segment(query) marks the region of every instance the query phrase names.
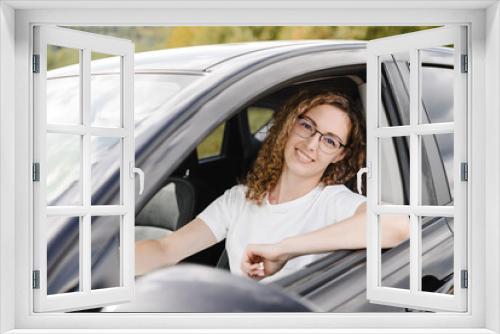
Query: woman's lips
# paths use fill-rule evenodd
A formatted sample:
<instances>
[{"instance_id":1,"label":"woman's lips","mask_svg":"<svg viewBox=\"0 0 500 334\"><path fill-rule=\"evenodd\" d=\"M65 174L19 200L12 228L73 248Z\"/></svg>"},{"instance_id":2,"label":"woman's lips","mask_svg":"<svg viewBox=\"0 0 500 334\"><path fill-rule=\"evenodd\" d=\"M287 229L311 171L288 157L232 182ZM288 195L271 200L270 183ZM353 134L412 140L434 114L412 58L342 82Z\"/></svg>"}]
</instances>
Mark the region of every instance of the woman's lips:
<instances>
[{"instance_id":1,"label":"woman's lips","mask_svg":"<svg viewBox=\"0 0 500 334\"><path fill-rule=\"evenodd\" d=\"M306 163L314 162L314 160L305 153L299 149L295 148L295 151L296 155L301 162Z\"/></svg>"}]
</instances>

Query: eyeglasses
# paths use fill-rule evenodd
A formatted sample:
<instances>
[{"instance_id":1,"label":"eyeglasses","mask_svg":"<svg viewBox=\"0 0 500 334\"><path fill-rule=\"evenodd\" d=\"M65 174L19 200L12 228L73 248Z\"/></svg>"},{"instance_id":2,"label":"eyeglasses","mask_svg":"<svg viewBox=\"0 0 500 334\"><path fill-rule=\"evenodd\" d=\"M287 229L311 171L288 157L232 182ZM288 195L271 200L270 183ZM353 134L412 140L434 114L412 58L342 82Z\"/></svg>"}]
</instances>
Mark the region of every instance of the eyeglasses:
<instances>
[{"instance_id":1,"label":"eyeglasses","mask_svg":"<svg viewBox=\"0 0 500 334\"><path fill-rule=\"evenodd\" d=\"M319 144L319 148L325 153L330 154L335 152L342 148L347 147L336 136L329 134L324 134L317 130L312 120L304 116L299 116L294 126L293 131L294 133L303 138L309 138L313 137L316 133L320 134Z\"/></svg>"}]
</instances>

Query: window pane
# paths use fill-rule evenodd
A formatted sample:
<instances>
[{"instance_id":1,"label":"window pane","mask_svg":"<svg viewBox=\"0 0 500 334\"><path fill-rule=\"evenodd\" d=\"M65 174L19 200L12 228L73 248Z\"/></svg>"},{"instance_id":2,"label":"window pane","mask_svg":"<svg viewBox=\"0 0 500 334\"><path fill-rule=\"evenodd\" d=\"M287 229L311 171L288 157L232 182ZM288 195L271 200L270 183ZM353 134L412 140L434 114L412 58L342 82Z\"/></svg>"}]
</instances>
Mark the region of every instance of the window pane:
<instances>
[{"instance_id":1,"label":"window pane","mask_svg":"<svg viewBox=\"0 0 500 334\"><path fill-rule=\"evenodd\" d=\"M379 177L380 197L378 200L379 204L408 205L409 183L409 151L408 149L409 137L379 138Z\"/></svg>"},{"instance_id":2,"label":"window pane","mask_svg":"<svg viewBox=\"0 0 500 334\"><path fill-rule=\"evenodd\" d=\"M101 137L91 136L91 174L92 186L91 205L118 205L122 203L121 198L121 167L122 159L122 139L115 137Z\"/></svg>"},{"instance_id":3,"label":"window pane","mask_svg":"<svg viewBox=\"0 0 500 334\"><path fill-rule=\"evenodd\" d=\"M379 111L383 110L381 106L384 101L386 116L380 111L378 117L379 126L383 126L384 123L393 126L410 125L410 109L408 97L408 86L401 79L402 75L401 70L408 71L403 75L409 75L409 69L408 65L409 59L409 53L405 52L381 56L379 59L381 68L381 88L379 91L381 95L378 96L379 102Z\"/></svg>"},{"instance_id":4,"label":"window pane","mask_svg":"<svg viewBox=\"0 0 500 334\"><path fill-rule=\"evenodd\" d=\"M46 106L47 124L81 124L80 94L80 49L73 49L49 45L47 47L47 74L46 87L47 95ZM55 70L59 67L73 65L62 70ZM54 77L57 75L62 76L58 81Z\"/></svg>"},{"instance_id":5,"label":"window pane","mask_svg":"<svg viewBox=\"0 0 500 334\"><path fill-rule=\"evenodd\" d=\"M221 154L222 148L225 122L218 127L210 134L198 145L197 150L198 158L201 159L209 157L218 156Z\"/></svg>"},{"instance_id":6,"label":"window pane","mask_svg":"<svg viewBox=\"0 0 500 334\"><path fill-rule=\"evenodd\" d=\"M421 175L422 179L421 205L453 205L453 134L437 134L435 135L429 135L421 136L422 154L422 171Z\"/></svg>"},{"instance_id":7,"label":"window pane","mask_svg":"<svg viewBox=\"0 0 500 334\"><path fill-rule=\"evenodd\" d=\"M91 289L100 289L120 286L120 272L121 268L120 253L120 248L121 216L96 216L91 218L91 255L92 261L91 284Z\"/></svg>"},{"instance_id":8,"label":"window pane","mask_svg":"<svg viewBox=\"0 0 500 334\"><path fill-rule=\"evenodd\" d=\"M403 215L386 214L379 216L381 255L381 286L405 289L410 289L410 265L409 240L404 241L393 248L390 248L385 242L394 237L394 232L387 227L389 225L395 222L407 225L406 227L409 231L409 220L408 216Z\"/></svg>"},{"instance_id":9,"label":"window pane","mask_svg":"<svg viewBox=\"0 0 500 334\"><path fill-rule=\"evenodd\" d=\"M79 247L80 241L80 217L72 217L50 216L46 217L47 237L48 242L47 247L47 292L49 295L58 293L79 291L80 255Z\"/></svg>"},{"instance_id":10,"label":"window pane","mask_svg":"<svg viewBox=\"0 0 500 334\"><path fill-rule=\"evenodd\" d=\"M47 135L47 189L47 205L51 206L58 205L82 205L81 169L81 148L82 136L78 135L49 133Z\"/></svg>"},{"instance_id":11,"label":"window pane","mask_svg":"<svg viewBox=\"0 0 500 334\"><path fill-rule=\"evenodd\" d=\"M268 108L254 107L249 107L247 110L248 122L251 134L254 134L266 124L269 122L273 114L273 110Z\"/></svg>"},{"instance_id":12,"label":"window pane","mask_svg":"<svg viewBox=\"0 0 500 334\"><path fill-rule=\"evenodd\" d=\"M451 122L454 120L453 113L453 91L454 87L453 82L454 77L453 68L453 60L454 54L453 44L447 47L419 50L420 54L421 68L421 95L423 102L420 112L419 119L422 124L445 122ZM441 67L432 66L433 63L439 63Z\"/></svg>"},{"instance_id":13,"label":"window pane","mask_svg":"<svg viewBox=\"0 0 500 334\"><path fill-rule=\"evenodd\" d=\"M121 93L121 57L112 57L108 55L92 52L91 75L91 90L90 94L91 100L91 126L102 127L122 127L121 112L121 102L122 98ZM111 57L103 60L95 61L96 59Z\"/></svg>"},{"instance_id":14,"label":"window pane","mask_svg":"<svg viewBox=\"0 0 500 334\"><path fill-rule=\"evenodd\" d=\"M422 245L423 249L422 260L422 291L427 291L448 294L453 294L454 288L453 283L454 247L453 218L447 217L420 217L419 220L423 227L423 240Z\"/></svg>"}]
</instances>

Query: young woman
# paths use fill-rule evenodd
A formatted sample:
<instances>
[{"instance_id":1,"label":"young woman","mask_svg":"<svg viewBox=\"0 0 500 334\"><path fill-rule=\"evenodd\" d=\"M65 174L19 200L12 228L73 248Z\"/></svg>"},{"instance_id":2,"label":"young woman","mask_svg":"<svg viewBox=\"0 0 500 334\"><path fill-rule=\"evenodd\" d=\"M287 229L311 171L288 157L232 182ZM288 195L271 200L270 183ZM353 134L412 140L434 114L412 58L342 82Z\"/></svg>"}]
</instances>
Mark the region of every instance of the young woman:
<instances>
[{"instance_id":1,"label":"young woman","mask_svg":"<svg viewBox=\"0 0 500 334\"><path fill-rule=\"evenodd\" d=\"M364 164L365 157L364 120L362 113L342 94L331 92L313 94L305 92L291 99L274 117L270 131L244 184L234 186L213 202L191 222L177 231L159 240L149 240L136 242L136 274L141 274L165 265L172 265L193 254L225 239L231 273L262 278L273 275L266 280L275 279L308 264L330 250L365 248L366 198L350 191L344 184L353 177ZM382 219L382 247L392 247L408 237L407 217L401 216L390 219Z\"/></svg>"}]
</instances>

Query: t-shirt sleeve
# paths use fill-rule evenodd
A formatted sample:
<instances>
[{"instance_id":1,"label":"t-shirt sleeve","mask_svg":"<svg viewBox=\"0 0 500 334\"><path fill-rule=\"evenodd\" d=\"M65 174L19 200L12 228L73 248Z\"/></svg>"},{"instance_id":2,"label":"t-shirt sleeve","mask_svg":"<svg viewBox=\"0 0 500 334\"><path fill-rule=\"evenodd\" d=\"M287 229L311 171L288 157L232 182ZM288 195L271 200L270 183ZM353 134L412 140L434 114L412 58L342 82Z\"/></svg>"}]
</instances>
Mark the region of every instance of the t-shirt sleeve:
<instances>
[{"instance_id":1,"label":"t-shirt sleeve","mask_svg":"<svg viewBox=\"0 0 500 334\"><path fill-rule=\"evenodd\" d=\"M335 222L343 220L352 216L356 211L359 206L367 200L365 196L353 192L346 187L342 187L344 188L334 194L330 206L330 213Z\"/></svg>"},{"instance_id":2,"label":"t-shirt sleeve","mask_svg":"<svg viewBox=\"0 0 500 334\"><path fill-rule=\"evenodd\" d=\"M228 229L232 221L234 221L235 215L241 195L237 185L226 191L203 210L197 217L201 219L210 229L216 238L217 242L221 241L226 237Z\"/></svg>"}]
</instances>

